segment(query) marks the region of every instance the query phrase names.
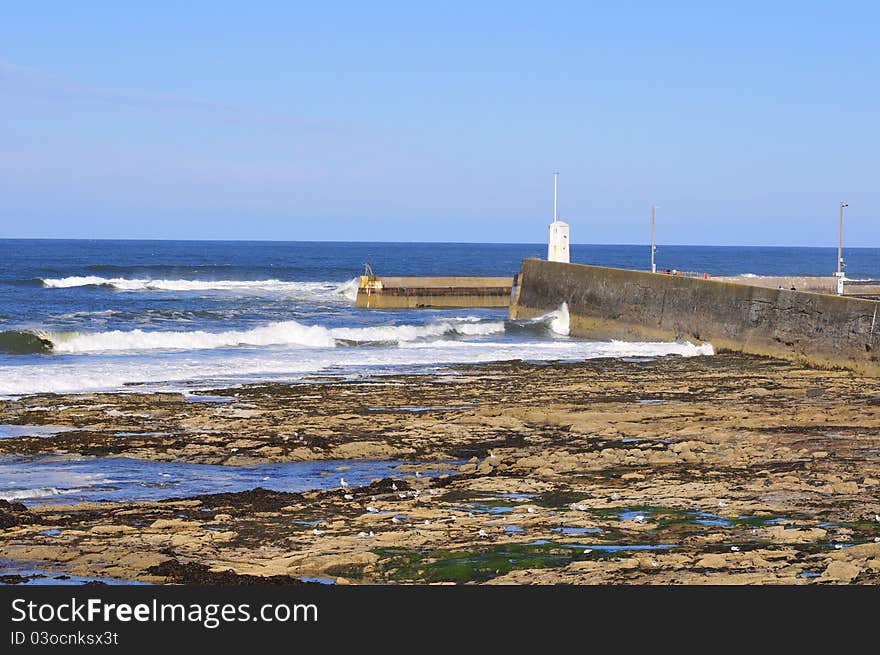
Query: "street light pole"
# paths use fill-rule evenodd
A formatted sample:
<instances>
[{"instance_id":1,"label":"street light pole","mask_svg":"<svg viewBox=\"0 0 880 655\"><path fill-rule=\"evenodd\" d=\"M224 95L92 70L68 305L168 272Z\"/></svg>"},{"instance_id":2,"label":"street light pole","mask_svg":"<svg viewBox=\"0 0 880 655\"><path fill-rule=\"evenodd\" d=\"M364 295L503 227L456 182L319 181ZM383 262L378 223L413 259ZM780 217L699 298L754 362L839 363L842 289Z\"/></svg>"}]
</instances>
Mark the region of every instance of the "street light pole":
<instances>
[{"instance_id":1,"label":"street light pole","mask_svg":"<svg viewBox=\"0 0 880 655\"><path fill-rule=\"evenodd\" d=\"M843 222L843 209L849 205L844 202L840 202L839 209L839 233L838 246L837 269L836 277L842 277L843 273L842 240Z\"/></svg>"},{"instance_id":2,"label":"street light pole","mask_svg":"<svg viewBox=\"0 0 880 655\"><path fill-rule=\"evenodd\" d=\"M656 274L655 253L656 248L655 243L655 209L656 205L652 204L651 209L651 272Z\"/></svg>"},{"instance_id":3,"label":"street light pole","mask_svg":"<svg viewBox=\"0 0 880 655\"><path fill-rule=\"evenodd\" d=\"M838 245L837 266L837 270L836 274L837 278L837 291L838 295L843 295L844 289L844 280L842 248L843 215L843 209L849 205L844 202L840 202L839 207L839 222Z\"/></svg>"}]
</instances>

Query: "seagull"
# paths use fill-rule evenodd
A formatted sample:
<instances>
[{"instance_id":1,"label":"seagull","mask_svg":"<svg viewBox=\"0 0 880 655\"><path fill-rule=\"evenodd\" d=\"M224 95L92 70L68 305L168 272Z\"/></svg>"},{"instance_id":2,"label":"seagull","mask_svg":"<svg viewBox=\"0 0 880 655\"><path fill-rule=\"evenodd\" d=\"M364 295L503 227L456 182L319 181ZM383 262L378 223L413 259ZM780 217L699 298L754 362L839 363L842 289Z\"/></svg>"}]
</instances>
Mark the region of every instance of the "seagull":
<instances>
[{"instance_id":1,"label":"seagull","mask_svg":"<svg viewBox=\"0 0 880 655\"><path fill-rule=\"evenodd\" d=\"M641 524L646 522L647 518L643 515L639 514L641 515L636 515L633 519L634 522Z\"/></svg>"},{"instance_id":2,"label":"seagull","mask_svg":"<svg viewBox=\"0 0 880 655\"><path fill-rule=\"evenodd\" d=\"M351 494L344 494L344 498L347 500L351 500L355 497Z\"/></svg>"},{"instance_id":3,"label":"seagull","mask_svg":"<svg viewBox=\"0 0 880 655\"><path fill-rule=\"evenodd\" d=\"M478 536L486 538L490 536L489 535L484 529L481 529L477 532Z\"/></svg>"},{"instance_id":4,"label":"seagull","mask_svg":"<svg viewBox=\"0 0 880 655\"><path fill-rule=\"evenodd\" d=\"M407 497L407 494L403 492L399 492L401 493L398 493L399 498L403 499Z\"/></svg>"},{"instance_id":5,"label":"seagull","mask_svg":"<svg viewBox=\"0 0 880 655\"><path fill-rule=\"evenodd\" d=\"M397 483L392 483L392 490L397 492L398 488L396 484Z\"/></svg>"},{"instance_id":6,"label":"seagull","mask_svg":"<svg viewBox=\"0 0 880 655\"><path fill-rule=\"evenodd\" d=\"M727 502L722 500L723 501L719 501L718 506L724 508L722 507L726 507L728 504Z\"/></svg>"},{"instance_id":7,"label":"seagull","mask_svg":"<svg viewBox=\"0 0 880 655\"><path fill-rule=\"evenodd\" d=\"M740 550L740 548L739 547L734 545L735 546L731 546L730 550L733 552L739 552Z\"/></svg>"},{"instance_id":8,"label":"seagull","mask_svg":"<svg viewBox=\"0 0 880 655\"><path fill-rule=\"evenodd\" d=\"M314 528L313 531L312 531L314 535L319 536L323 534L323 531L319 530L318 528Z\"/></svg>"},{"instance_id":9,"label":"seagull","mask_svg":"<svg viewBox=\"0 0 880 655\"><path fill-rule=\"evenodd\" d=\"M535 509L534 508L530 506L531 507L527 507L527 512L530 513L535 513Z\"/></svg>"},{"instance_id":10,"label":"seagull","mask_svg":"<svg viewBox=\"0 0 880 655\"><path fill-rule=\"evenodd\" d=\"M340 486L343 488L347 488L350 486L349 485L345 480L345 479L341 477L340 480Z\"/></svg>"},{"instance_id":11,"label":"seagull","mask_svg":"<svg viewBox=\"0 0 880 655\"><path fill-rule=\"evenodd\" d=\"M431 521L426 519L424 522L424 525L430 525L431 523Z\"/></svg>"},{"instance_id":12,"label":"seagull","mask_svg":"<svg viewBox=\"0 0 880 655\"><path fill-rule=\"evenodd\" d=\"M240 449L238 447L234 447L229 450L232 452L236 452Z\"/></svg>"},{"instance_id":13,"label":"seagull","mask_svg":"<svg viewBox=\"0 0 880 655\"><path fill-rule=\"evenodd\" d=\"M373 513L378 513L379 511L376 507L372 506L367 506L366 509L368 512Z\"/></svg>"},{"instance_id":14,"label":"seagull","mask_svg":"<svg viewBox=\"0 0 880 655\"><path fill-rule=\"evenodd\" d=\"M874 519L876 522L880 522L880 515L876 515L875 513Z\"/></svg>"},{"instance_id":15,"label":"seagull","mask_svg":"<svg viewBox=\"0 0 880 655\"><path fill-rule=\"evenodd\" d=\"M368 533L364 531L362 531L358 533L358 537L364 538L369 537L373 537L375 532L371 531Z\"/></svg>"},{"instance_id":16,"label":"seagull","mask_svg":"<svg viewBox=\"0 0 880 655\"><path fill-rule=\"evenodd\" d=\"M392 523L398 524L402 522L398 517L394 516L391 520Z\"/></svg>"}]
</instances>

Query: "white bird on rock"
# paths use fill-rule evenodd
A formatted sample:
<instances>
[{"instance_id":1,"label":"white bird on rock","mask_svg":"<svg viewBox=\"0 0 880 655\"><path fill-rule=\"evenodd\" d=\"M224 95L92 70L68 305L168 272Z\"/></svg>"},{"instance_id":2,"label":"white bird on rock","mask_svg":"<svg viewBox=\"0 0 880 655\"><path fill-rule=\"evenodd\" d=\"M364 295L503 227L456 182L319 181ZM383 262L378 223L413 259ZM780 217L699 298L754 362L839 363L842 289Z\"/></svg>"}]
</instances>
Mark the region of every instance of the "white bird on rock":
<instances>
[{"instance_id":1,"label":"white bird on rock","mask_svg":"<svg viewBox=\"0 0 880 655\"><path fill-rule=\"evenodd\" d=\"M372 513L378 513L379 511L376 507L372 506L367 506L366 508L367 512Z\"/></svg>"},{"instance_id":2,"label":"white bird on rock","mask_svg":"<svg viewBox=\"0 0 880 655\"><path fill-rule=\"evenodd\" d=\"M489 535L484 529L480 529L477 533L479 537L487 538L490 536Z\"/></svg>"},{"instance_id":3,"label":"white bird on rock","mask_svg":"<svg viewBox=\"0 0 880 655\"><path fill-rule=\"evenodd\" d=\"M351 500L355 497L351 494L344 494L344 498L347 500Z\"/></svg>"},{"instance_id":4,"label":"white bird on rock","mask_svg":"<svg viewBox=\"0 0 880 655\"><path fill-rule=\"evenodd\" d=\"M740 550L741 549L737 546L731 546L730 550L733 552L739 552Z\"/></svg>"},{"instance_id":5,"label":"white bird on rock","mask_svg":"<svg viewBox=\"0 0 880 655\"><path fill-rule=\"evenodd\" d=\"M314 528L313 531L312 531L315 536L319 536L323 534L323 531L319 530L318 528Z\"/></svg>"},{"instance_id":6,"label":"white bird on rock","mask_svg":"<svg viewBox=\"0 0 880 655\"><path fill-rule=\"evenodd\" d=\"M348 488L350 486L349 485L342 476L340 479L340 487L344 488Z\"/></svg>"}]
</instances>

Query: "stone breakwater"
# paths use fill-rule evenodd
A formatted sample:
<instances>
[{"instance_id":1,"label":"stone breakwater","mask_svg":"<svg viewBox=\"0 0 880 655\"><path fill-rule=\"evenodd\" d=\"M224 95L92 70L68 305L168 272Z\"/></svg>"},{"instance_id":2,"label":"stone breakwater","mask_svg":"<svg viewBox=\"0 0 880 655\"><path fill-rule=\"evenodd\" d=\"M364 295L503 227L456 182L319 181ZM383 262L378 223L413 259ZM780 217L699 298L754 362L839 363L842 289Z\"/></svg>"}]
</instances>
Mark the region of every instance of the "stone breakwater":
<instances>
[{"instance_id":1,"label":"stone breakwater","mask_svg":"<svg viewBox=\"0 0 880 655\"><path fill-rule=\"evenodd\" d=\"M17 563L58 575L168 583L210 582L292 584L314 579L337 583L404 582L699 584L703 583L810 584L880 582L880 413L876 380L848 371L821 371L782 361L723 353L713 357L614 360L548 365L505 363L460 367L437 375L377 377L358 381L256 386L213 391L209 403L174 394L114 394L29 397L0 403L0 424L73 427L68 432L20 428L0 441L3 458L57 457L116 456L229 465L312 459L410 459L396 474L363 486L296 493L261 489L146 502L98 502L69 505L43 505L0 502L0 544L9 583L35 575L15 573ZM450 460L463 461L452 474L430 477L425 473Z\"/></svg>"},{"instance_id":2,"label":"stone breakwater","mask_svg":"<svg viewBox=\"0 0 880 655\"><path fill-rule=\"evenodd\" d=\"M517 278L510 318L529 318L568 303L571 335L595 339L617 339L630 341L682 339L711 342L715 349L778 357L825 367L845 367L873 376L880 376L880 303L870 300L726 282L611 268L525 259Z\"/></svg>"}]
</instances>

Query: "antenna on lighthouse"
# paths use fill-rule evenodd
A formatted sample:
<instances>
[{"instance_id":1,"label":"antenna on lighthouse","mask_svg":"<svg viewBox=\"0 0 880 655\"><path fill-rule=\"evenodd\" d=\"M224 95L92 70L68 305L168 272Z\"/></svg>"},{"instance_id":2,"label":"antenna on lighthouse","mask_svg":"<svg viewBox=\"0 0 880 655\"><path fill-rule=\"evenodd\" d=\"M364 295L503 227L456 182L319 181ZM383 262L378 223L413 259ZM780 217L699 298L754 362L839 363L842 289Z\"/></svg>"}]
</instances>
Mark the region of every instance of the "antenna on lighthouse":
<instances>
[{"instance_id":1,"label":"antenna on lighthouse","mask_svg":"<svg viewBox=\"0 0 880 655\"><path fill-rule=\"evenodd\" d=\"M549 227L548 256L548 261L562 262L566 263L570 263L569 248L569 228L568 224L559 220L558 211L558 172L554 172L554 196L553 221Z\"/></svg>"},{"instance_id":2,"label":"antenna on lighthouse","mask_svg":"<svg viewBox=\"0 0 880 655\"><path fill-rule=\"evenodd\" d=\"M558 177L559 173L555 171L554 176L554 198L553 219L554 223L558 221L558 207L557 200L558 190Z\"/></svg>"}]
</instances>

